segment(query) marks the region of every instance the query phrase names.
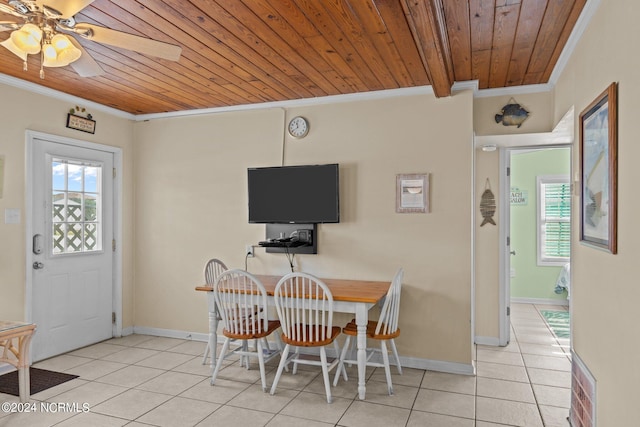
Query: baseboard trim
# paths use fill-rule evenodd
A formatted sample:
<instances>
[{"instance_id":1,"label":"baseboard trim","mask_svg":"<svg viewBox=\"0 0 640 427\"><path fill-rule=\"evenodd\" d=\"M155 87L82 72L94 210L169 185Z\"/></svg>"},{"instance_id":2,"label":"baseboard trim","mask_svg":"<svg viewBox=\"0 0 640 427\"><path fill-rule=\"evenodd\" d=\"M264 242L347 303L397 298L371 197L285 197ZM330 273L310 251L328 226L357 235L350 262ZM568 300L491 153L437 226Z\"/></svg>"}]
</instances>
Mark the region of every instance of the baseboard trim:
<instances>
[{"instance_id":1,"label":"baseboard trim","mask_svg":"<svg viewBox=\"0 0 640 427\"><path fill-rule=\"evenodd\" d=\"M535 304L540 305L554 305L569 306L569 300L565 299L561 299L555 300L557 299L534 298L512 297L511 300L512 303Z\"/></svg>"},{"instance_id":2,"label":"baseboard trim","mask_svg":"<svg viewBox=\"0 0 640 427\"><path fill-rule=\"evenodd\" d=\"M457 374L475 375L475 367L473 363L469 364L427 359L400 356L400 362L403 367ZM123 328L123 335L129 335L132 333L172 338L184 339L204 342L208 341L208 334L157 328L134 326L135 327ZM327 355L330 357L337 357L333 348L327 348ZM300 351L309 354L316 354L312 349L303 349L309 351ZM219 344L223 342L223 337L219 334L218 339ZM375 361L380 355L377 354L371 359Z\"/></svg>"},{"instance_id":3,"label":"baseboard trim","mask_svg":"<svg viewBox=\"0 0 640 427\"><path fill-rule=\"evenodd\" d=\"M204 333L199 333L166 329L146 327L142 327L134 326L132 329L132 333L138 334L149 335L164 337L181 339L208 342L208 334ZM123 334L124 336L124 329Z\"/></svg>"},{"instance_id":4,"label":"baseboard trim","mask_svg":"<svg viewBox=\"0 0 640 427\"><path fill-rule=\"evenodd\" d=\"M498 337L494 337L476 336L475 339L475 343L479 345L496 346L500 346L500 341Z\"/></svg>"}]
</instances>

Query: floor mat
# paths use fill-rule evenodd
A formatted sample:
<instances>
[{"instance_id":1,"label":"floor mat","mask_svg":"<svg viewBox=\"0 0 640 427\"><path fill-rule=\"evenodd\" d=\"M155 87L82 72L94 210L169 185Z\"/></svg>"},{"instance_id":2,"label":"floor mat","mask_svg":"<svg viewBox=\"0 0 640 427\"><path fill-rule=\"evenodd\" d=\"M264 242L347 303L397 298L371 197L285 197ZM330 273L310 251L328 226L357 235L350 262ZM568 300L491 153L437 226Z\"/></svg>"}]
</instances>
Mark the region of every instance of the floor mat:
<instances>
[{"instance_id":1,"label":"floor mat","mask_svg":"<svg viewBox=\"0 0 640 427\"><path fill-rule=\"evenodd\" d=\"M78 377L78 375L73 375L31 367L30 370L30 394L33 395L39 392L50 388L71 380ZM13 371L0 376L0 393L10 394L15 396L19 396L18 371Z\"/></svg>"},{"instance_id":2,"label":"floor mat","mask_svg":"<svg viewBox=\"0 0 640 427\"><path fill-rule=\"evenodd\" d=\"M570 319L568 311L540 310L541 313L552 330L557 338L570 338Z\"/></svg>"}]
</instances>

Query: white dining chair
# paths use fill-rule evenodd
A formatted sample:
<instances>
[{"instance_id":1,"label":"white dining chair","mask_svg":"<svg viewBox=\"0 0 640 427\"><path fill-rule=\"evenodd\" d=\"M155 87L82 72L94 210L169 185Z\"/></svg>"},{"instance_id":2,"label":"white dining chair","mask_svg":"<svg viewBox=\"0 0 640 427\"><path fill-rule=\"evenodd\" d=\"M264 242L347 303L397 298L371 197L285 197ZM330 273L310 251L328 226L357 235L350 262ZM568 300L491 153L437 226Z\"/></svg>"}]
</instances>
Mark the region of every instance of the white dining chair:
<instances>
[{"instance_id":1,"label":"white dining chair","mask_svg":"<svg viewBox=\"0 0 640 427\"><path fill-rule=\"evenodd\" d=\"M393 395L393 388L390 370L389 356L386 342L388 341L391 347L395 360L398 373L402 375L402 370L395 342L395 340L400 334L400 330L398 324L401 290L404 271L401 267L397 272L391 284L388 292L385 298L378 321L372 320L368 322L366 334L368 338L380 341L380 348L368 348L366 366L377 367L384 367L389 395ZM340 372L342 372L345 379L347 380L346 372L344 369L344 364L357 364L357 360L353 356L349 359L346 358L350 345L351 337L357 337L357 326L354 319L343 328L342 332L347 336L340 356L339 367L335 375L333 385L336 386L338 382ZM380 352L382 359L382 363L371 360L373 355ZM353 348L349 354L353 355Z\"/></svg>"},{"instance_id":2,"label":"white dining chair","mask_svg":"<svg viewBox=\"0 0 640 427\"><path fill-rule=\"evenodd\" d=\"M214 258L209 260L206 264L204 269L204 273L205 283L213 288L213 286L216 280L222 273L228 269L224 263L218 259ZM202 364L206 364L207 358L210 353L211 355L212 366L214 364L215 356L216 349L210 349L210 344L212 336L211 335L211 326L212 319L209 319L210 324L210 328L209 339L206 347L204 352ZM218 320L221 320L220 316L218 314Z\"/></svg>"},{"instance_id":3,"label":"white dining chair","mask_svg":"<svg viewBox=\"0 0 640 427\"><path fill-rule=\"evenodd\" d=\"M214 385L224 359L235 354L247 359L248 368L248 357L257 357L259 365L263 391L267 391L265 368L265 362L278 355L280 351L269 351L263 345L263 340L270 335L280 327L280 321L268 319L267 300L267 293L262 283L253 275L243 270L227 270L220 275L214 285L214 299L223 324L222 334L226 337L224 343L211 377L211 385ZM230 342L234 340L242 341L243 345L232 351L228 351ZM250 340L254 340L255 348L250 348L246 343Z\"/></svg>"},{"instance_id":4,"label":"white dining chair","mask_svg":"<svg viewBox=\"0 0 640 427\"><path fill-rule=\"evenodd\" d=\"M327 402L332 403L331 386L328 373L339 364L338 357L329 365L324 347L333 343L337 356L340 350L335 339L340 333L340 327L333 327L333 297L328 287L320 279L305 273L296 272L285 275L277 284L274 293L275 305L282 328L282 340L285 345L278 368L270 393L274 394L284 368L290 363L294 364L292 373L296 374L298 364L321 366L325 387ZM300 347L306 348L315 347L319 348L319 359L300 356ZM296 349L289 355L292 345Z\"/></svg>"}]
</instances>

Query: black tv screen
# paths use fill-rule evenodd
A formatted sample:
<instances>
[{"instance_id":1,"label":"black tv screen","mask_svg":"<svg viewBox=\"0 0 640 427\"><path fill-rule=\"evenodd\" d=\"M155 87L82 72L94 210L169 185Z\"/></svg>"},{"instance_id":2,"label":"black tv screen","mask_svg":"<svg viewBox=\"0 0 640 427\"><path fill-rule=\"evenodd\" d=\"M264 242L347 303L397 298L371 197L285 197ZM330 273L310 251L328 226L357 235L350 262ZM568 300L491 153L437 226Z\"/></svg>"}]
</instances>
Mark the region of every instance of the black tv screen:
<instances>
[{"instance_id":1,"label":"black tv screen","mask_svg":"<svg viewBox=\"0 0 640 427\"><path fill-rule=\"evenodd\" d=\"M339 171L338 164L327 164L325 165L314 165L252 168L248 168L248 195L249 213L248 218L250 223L339 223Z\"/></svg>"}]
</instances>

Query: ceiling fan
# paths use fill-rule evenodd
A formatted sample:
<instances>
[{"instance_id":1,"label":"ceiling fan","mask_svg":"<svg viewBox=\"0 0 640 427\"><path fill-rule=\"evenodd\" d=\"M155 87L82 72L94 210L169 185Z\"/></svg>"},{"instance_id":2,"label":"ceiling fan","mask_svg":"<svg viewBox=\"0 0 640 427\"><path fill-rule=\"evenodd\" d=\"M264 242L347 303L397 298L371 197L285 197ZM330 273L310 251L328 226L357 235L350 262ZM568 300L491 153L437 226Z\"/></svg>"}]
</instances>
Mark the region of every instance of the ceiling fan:
<instances>
[{"instance_id":1,"label":"ceiling fan","mask_svg":"<svg viewBox=\"0 0 640 427\"><path fill-rule=\"evenodd\" d=\"M93 77L106 73L74 37L79 37L99 43L130 50L140 53L178 62L182 50L180 46L162 42L87 23L76 22L74 16L95 0L9 0L8 4L0 3L0 12L21 18L22 22L0 21L0 32L11 31L11 36L0 43L4 47L19 57L24 61L24 70L27 70L27 58L29 54L41 54L40 78L44 78L44 67L59 67L69 65L82 77Z\"/></svg>"}]
</instances>

